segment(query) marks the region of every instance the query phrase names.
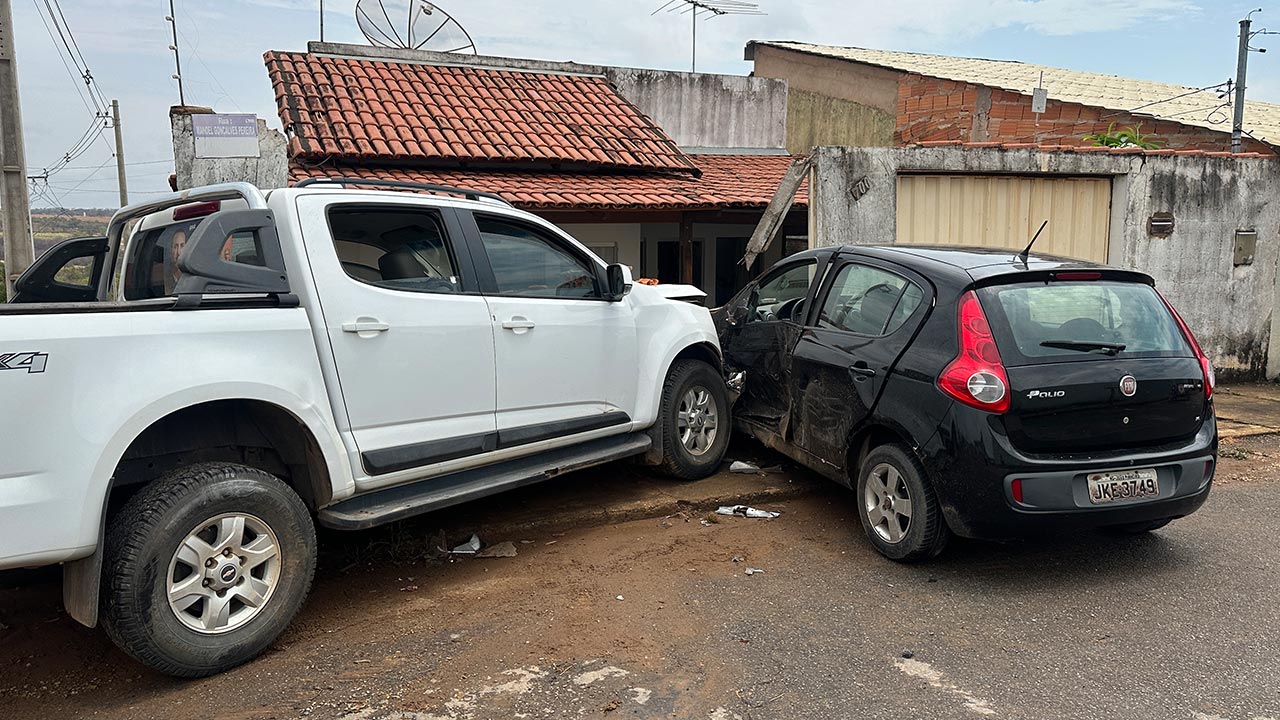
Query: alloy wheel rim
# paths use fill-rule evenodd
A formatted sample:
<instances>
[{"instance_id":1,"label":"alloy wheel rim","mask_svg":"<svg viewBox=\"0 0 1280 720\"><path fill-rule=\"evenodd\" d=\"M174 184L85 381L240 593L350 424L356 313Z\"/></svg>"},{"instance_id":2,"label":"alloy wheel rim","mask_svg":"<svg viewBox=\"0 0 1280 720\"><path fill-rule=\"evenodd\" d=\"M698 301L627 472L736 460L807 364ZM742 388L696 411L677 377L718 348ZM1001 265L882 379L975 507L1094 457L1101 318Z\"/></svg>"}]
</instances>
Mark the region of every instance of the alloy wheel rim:
<instances>
[{"instance_id":1,"label":"alloy wheel rim","mask_svg":"<svg viewBox=\"0 0 1280 720\"><path fill-rule=\"evenodd\" d=\"M279 584L282 562L279 540L267 524L255 516L242 513L226 513L209 518L190 531L179 545L169 565L166 587L169 606L177 618L188 628L203 634L219 634L231 631L249 622L265 608Z\"/></svg>"},{"instance_id":2,"label":"alloy wheel rim","mask_svg":"<svg viewBox=\"0 0 1280 720\"><path fill-rule=\"evenodd\" d=\"M691 455L700 456L709 451L716 438L718 430L718 406L711 392L703 386L693 386L683 395L678 409L677 420L677 429L681 444Z\"/></svg>"},{"instance_id":3,"label":"alloy wheel rim","mask_svg":"<svg viewBox=\"0 0 1280 720\"><path fill-rule=\"evenodd\" d=\"M909 490L903 477L897 469L888 463L882 463L872 468L868 476L864 493L864 509L871 528L884 541L891 544L901 542L910 529L913 508Z\"/></svg>"}]
</instances>

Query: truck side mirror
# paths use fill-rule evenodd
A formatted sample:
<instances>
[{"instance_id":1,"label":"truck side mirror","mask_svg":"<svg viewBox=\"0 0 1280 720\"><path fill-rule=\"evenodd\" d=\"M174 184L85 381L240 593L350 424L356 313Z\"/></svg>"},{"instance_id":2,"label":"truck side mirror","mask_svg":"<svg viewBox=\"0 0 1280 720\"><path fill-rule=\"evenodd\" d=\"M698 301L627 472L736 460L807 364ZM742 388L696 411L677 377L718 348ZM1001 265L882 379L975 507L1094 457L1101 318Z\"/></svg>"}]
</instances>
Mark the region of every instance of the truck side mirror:
<instances>
[{"instance_id":1,"label":"truck side mirror","mask_svg":"<svg viewBox=\"0 0 1280 720\"><path fill-rule=\"evenodd\" d=\"M621 264L615 263L608 266L606 271L608 286L607 299L612 302L620 301L630 292L632 281L629 268Z\"/></svg>"}]
</instances>

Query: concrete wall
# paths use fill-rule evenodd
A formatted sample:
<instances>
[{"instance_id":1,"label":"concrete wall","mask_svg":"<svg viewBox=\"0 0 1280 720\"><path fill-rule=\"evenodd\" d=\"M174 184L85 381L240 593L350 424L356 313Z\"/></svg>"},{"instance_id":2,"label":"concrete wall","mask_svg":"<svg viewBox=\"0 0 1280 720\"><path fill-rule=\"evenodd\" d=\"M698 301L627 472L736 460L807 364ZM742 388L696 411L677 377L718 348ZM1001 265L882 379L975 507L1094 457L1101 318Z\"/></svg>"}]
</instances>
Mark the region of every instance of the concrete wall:
<instances>
[{"instance_id":1,"label":"concrete wall","mask_svg":"<svg viewBox=\"0 0 1280 720\"><path fill-rule=\"evenodd\" d=\"M196 158L192 130L191 114L211 113L209 108L175 107L170 112L177 184L179 190L210 184L237 181L249 182L264 190L286 186L288 177L287 145L284 135L276 130L268 128L264 119L257 119L260 158Z\"/></svg>"},{"instance_id":2,"label":"concrete wall","mask_svg":"<svg viewBox=\"0 0 1280 720\"><path fill-rule=\"evenodd\" d=\"M899 73L891 71L769 46L749 45L746 59L754 61L754 76L785 80L788 88L787 113L787 149L793 153L806 153L816 145L885 146L892 145L898 103L897 92Z\"/></svg>"},{"instance_id":3,"label":"concrete wall","mask_svg":"<svg viewBox=\"0 0 1280 720\"><path fill-rule=\"evenodd\" d=\"M779 149L787 146L788 100L786 82L768 78L608 67L603 71L622 95L648 116L683 148L760 148Z\"/></svg>"},{"instance_id":4,"label":"concrete wall","mask_svg":"<svg viewBox=\"0 0 1280 720\"><path fill-rule=\"evenodd\" d=\"M1162 292L1176 306L1224 377L1273 378L1280 374L1280 328L1273 329L1278 261L1280 257L1280 204L1271 201L1280 190L1280 160L1196 154L1161 154L985 149L946 146L897 148L818 148L812 180L810 213L814 245L857 244L892 244L895 239L897 174L910 171L1036 175L1112 176L1113 180L1108 262L1152 274ZM1234 232L1240 228L1258 231L1257 250L1252 264L1233 266ZM1173 213L1176 227L1168 238L1147 235L1147 218L1160 211ZM863 193L854 201L851 189L863 179Z\"/></svg>"}]
</instances>

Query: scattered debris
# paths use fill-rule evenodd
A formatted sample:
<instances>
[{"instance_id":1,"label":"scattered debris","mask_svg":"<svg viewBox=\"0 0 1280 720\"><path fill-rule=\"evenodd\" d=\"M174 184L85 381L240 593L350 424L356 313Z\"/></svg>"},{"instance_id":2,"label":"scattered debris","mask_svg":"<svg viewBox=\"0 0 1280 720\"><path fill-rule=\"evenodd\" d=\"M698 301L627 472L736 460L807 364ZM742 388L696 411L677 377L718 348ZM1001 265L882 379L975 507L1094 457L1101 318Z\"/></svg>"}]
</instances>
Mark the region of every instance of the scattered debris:
<instances>
[{"instance_id":1,"label":"scattered debris","mask_svg":"<svg viewBox=\"0 0 1280 720\"><path fill-rule=\"evenodd\" d=\"M652 695L652 691L644 688L637 687L629 689L633 696L632 698L638 705L646 705Z\"/></svg>"},{"instance_id":2,"label":"scattered debris","mask_svg":"<svg viewBox=\"0 0 1280 720\"><path fill-rule=\"evenodd\" d=\"M753 463L745 461L733 461L730 466L730 472L747 474L756 473L760 471L759 467Z\"/></svg>"},{"instance_id":3,"label":"scattered debris","mask_svg":"<svg viewBox=\"0 0 1280 720\"><path fill-rule=\"evenodd\" d=\"M580 686L587 686L600 680L612 677L624 677L630 674L629 672L620 668L613 666L606 666L595 670L584 672L571 679L574 684Z\"/></svg>"},{"instance_id":4,"label":"scattered debris","mask_svg":"<svg viewBox=\"0 0 1280 720\"><path fill-rule=\"evenodd\" d=\"M782 512L762 510L744 505L739 505L735 506L721 506L715 511L717 515L735 516L770 519L778 517Z\"/></svg>"},{"instance_id":5,"label":"scattered debris","mask_svg":"<svg viewBox=\"0 0 1280 720\"><path fill-rule=\"evenodd\" d=\"M514 543L507 541L489 546L475 553L475 557L480 558L505 558L516 557L518 553Z\"/></svg>"},{"instance_id":6,"label":"scattered debris","mask_svg":"<svg viewBox=\"0 0 1280 720\"><path fill-rule=\"evenodd\" d=\"M902 658L906 659L910 659L914 657L914 653L909 650L902 652Z\"/></svg>"},{"instance_id":7,"label":"scattered debris","mask_svg":"<svg viewBox=\"0 0 1280 720\"><path fill-rule=\"evenodd\" d=\"M620 707L622 703L621 699L615 698L600 706L601 712L608 713L613 711Z\"/></svg>"},{"instance_id":8,"label":"scattered debris","mask_svg":"<svg viewBox=\"0 0 1280 720\"><path fill-rule=\"evenodd\" d=\"M618 595L617 597L616 595L616 600L621 601L625 600L623 595Z\"/></svg>"},{"instance_id":9,"label":"scattered debris","mask_svg":"<svg viewBox=\"0 0 1280 720\"><path fill-rule=\"evenodd\" d=\"M552 540L545 543L548 546L556 544L559 540Z\"/></svg>"},{"instance_id":10,"label":"scattered debris","mask_svg":"<svg viewBox=\"0 0 1280 720\"><path fill-rule=\"evenodd\" d=\"M736 555L731 558L731 562L736 563L740 563L745 561L745 557L740 555Z\"/></svg>"},{"instance_id":11,"label":"scattered debris","mask_svg":"<svg viewBox=\"0 0 1280 720\"><path fill-rule=\"evenodd\" d=\"M726 383L730 396L730 403L732 404L742 392L745 386L746 375L746 371L737 371L729 374Z\"/></svg>"},{"instance_id":12,"label":"scattered debris","mask_svg":"<svg viewBox=\"0 0 1280 720\"><path fill-rule=\"evenodd\" d=\"M527 544L532 544L535 542L532 540L520 540L520 543L522 544L529 545Z\"/></svg>"},{"instance_id":13,"label":"scattered debris","mask_svg":"<svg viewBox=\"0 0 1280 720\"><path fill-rule=\"evenodd\" d=\"M473 534L470 540L454 548L450 554L469 554L473 555L479 551L481 547L481 542L477 535Z\"/></svg>"},{"instance_id":14,"label":"scattered debris","mask_svg":"<svg viewBox=\"0 0 1280 720\"><path fill-rule=\"evenodd\" d=\"M415 592L420 588L416 585L411 585L407 585L399 589L403 592Z\"/></svg>"},{"instance_id":15,"label":"scattered debris","mask_svg":"<svg viewBox=\"0 0 1280 720\"><path fill-rule=\"evenodd\" d=\"M709 527L716 523L714 523L714 522L706 519L702 519L700 522L702 526L707 527Z\"/></svg>"},{"instance_id":16,"label":"scattered debris","mask_svg":"<svg viewBox=\"0 0 1280 720\"><path fill-rule=\"evenodd\" d=\"M750 576L766 572L762 569L757 568L747 567L745 571L745 575Z\"/></svg>"}]
</instances>

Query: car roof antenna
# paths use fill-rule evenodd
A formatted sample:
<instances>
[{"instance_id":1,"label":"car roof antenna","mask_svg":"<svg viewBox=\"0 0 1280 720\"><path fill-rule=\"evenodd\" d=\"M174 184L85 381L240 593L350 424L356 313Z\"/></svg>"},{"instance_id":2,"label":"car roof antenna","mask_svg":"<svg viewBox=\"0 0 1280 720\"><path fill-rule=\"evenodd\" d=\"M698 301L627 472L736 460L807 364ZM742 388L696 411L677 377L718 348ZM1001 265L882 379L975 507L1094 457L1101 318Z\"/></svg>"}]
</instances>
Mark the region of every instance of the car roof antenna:
<instances>
[{"instance_id":1,"label":"car roof antenna","mask_svg":"<svg viewBox=\"0 0 1280 720\"><path fill-rule=\"evenodd\" d=\"M1047 225L1049 221L1045 219L1028 244L1020 254L1016 257L1021 261L1024 266L1028 264L1029 255L1034 244Z\"/></svg>"}]
</instances>

